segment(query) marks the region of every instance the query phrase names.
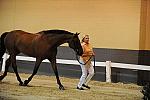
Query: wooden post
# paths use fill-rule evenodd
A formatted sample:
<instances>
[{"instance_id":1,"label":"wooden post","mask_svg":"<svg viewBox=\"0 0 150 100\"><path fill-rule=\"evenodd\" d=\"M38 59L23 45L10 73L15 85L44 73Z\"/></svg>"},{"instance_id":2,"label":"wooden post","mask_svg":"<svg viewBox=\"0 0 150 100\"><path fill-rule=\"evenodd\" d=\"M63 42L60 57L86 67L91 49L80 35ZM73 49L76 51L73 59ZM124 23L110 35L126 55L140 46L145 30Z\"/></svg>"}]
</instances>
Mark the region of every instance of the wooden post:
<instances>
[{"instance_id":1,"label":"wooden post","mask_svg":"<svg viewBox=\"0 0 150 100\"><path fill-rule=\"evenodd\" d=\"M7 60L9 56L6 52L3 56L2 68L1 71L4 72L5 70L6 60Z\"/></svg>"},{"instance_id":2,"label":"wooden post","mask_svg":"<svg viewBox=\"0 0 150 100\"><path fill-rule=\"evenodd\" d=\"M111 82L111 61L106 61L106 82Z\"/></svg>"}]
</instances>

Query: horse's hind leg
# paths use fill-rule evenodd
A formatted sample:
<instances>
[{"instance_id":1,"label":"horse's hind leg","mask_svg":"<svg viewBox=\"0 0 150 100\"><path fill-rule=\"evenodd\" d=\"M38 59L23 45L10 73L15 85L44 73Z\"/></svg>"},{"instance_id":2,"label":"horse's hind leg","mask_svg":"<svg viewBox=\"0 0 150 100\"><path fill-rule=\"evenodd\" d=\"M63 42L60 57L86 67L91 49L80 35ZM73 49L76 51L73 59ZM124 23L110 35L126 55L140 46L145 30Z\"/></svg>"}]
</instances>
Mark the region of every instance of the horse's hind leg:
<instances>
[{"instance_id":1,"label":"horse's hind leg","mask_svg":"<svg viewBox=\"0 0 150 100\"><path fill-rule=\"evenodd\" d=\"M11 56L12 66L15 73L18 81L21 82L18 84L22 86L23 84L23 82L22 82L17 70L16 59L16 55L9 55Z\"/></svg>"},{"instance_id":2,"label":"horse's hind leg","mask_svg":"<svg viewBox=\"0 0 150 100\"><path fill-rule=\"evenodd\" d=\"M24 81L24 86L28 86L26 85L31 81L33 77L37 72L40 65L42 61L40 58L37 58L35 64L34 69L32 75L28 78L29 79Z\"/></svg>"},{"instance_id":3,"label":"horse's hind leg","mask_svg":"<svg viewBox=\"0 0 150 100\"><path fill-rule=\"evenodd\" d=\"M0 80L2 80L7 74L9 67L11 63L10 56L6 61L5 70L3 74L3 75L0 76Z\"/></svg>"}]
</instances>

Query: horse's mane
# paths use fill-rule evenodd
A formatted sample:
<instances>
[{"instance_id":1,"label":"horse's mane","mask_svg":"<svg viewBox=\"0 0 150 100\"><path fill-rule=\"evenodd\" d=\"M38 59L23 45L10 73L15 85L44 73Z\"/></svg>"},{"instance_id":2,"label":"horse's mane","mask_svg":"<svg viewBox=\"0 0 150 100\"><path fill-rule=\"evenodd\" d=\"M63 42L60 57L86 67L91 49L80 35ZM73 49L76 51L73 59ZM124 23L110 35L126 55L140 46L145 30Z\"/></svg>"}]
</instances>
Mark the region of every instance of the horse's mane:
<instances>
[{"instance_id":1,"label":"horse's mane","mask_svg":"<svg viewBox=\"0 0 150 100\"><path fill-rule=\"evenodd\" d=\"M68 31L63 30L59 30L55 29L57 30L48 30L42 31L44 35L45 33L45 35L52 34L72 34L70 35L74 34Z\"/></svg>"}]
</instances>

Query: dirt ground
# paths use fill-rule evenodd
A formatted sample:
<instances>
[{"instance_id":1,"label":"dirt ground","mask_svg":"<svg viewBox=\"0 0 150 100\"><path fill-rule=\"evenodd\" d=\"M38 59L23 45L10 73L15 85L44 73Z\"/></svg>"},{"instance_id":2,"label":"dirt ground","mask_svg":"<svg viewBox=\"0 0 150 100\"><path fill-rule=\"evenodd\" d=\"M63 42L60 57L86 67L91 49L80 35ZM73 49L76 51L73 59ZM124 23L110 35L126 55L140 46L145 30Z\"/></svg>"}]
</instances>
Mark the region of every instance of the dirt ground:
<instances>
[{"instance_id":1,"label":"dirt ground","mask_svg":"<svg viewBox=\"0 0 150 100\"><path fill-rule=\"evenodd\" d=\"M36 75L33 79L29 84L29 86L19 86L14 73L8 73L8 74L5 79L3 79L0 83L0 100L141 100L143 96L144 95L140 92L142 88L142 87L139 86L134 84L113 83L109 83L96 81L91 81L89 85L91 88L89 91L88 89L81 91L76 89L76 86L79 80L79 79L70 78L60 77L61 81L64 86L66 90L62 91L58 89L58 85L56 84L56 80L54 76L48 76L40 75ZM31 74L22 74L24 73L20 74L20 75L22 79L23 80L27 79L30 75Z\"/></svg>"}]
</instances>

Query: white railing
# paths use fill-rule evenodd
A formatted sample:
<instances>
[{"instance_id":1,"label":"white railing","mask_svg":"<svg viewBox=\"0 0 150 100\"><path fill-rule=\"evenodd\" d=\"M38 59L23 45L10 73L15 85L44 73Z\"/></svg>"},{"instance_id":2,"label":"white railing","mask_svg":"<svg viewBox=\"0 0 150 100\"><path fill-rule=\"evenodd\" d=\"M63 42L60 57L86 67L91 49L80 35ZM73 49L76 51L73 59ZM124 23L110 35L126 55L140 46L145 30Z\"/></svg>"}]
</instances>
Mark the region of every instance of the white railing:
<instances>
[{"instance_id":1,"label":"white railing","mask_svg":"<svg viewBox=\"0 0 150 100\"><path fill-rule=\"evenodd\" d=\"M109 61L105 61L107 62L95 62L95 66L98 67L98 66L102 67L106 67L106 82L111 82L111 67L118 68L130 69L141 70L145 70L150 71L150 66L142 65L131 64L117 63ZM57 63L64 64L66 64L79 65L78 61L74 60L59 59L57 59ZM17 60L30 61L35 61L36 59L32 57L22 56L17 56L16 58ZM2 69L1 70L3 73L5 70L5 63L9 56L9 55L5 53L3 57ZM47 60L43 60L43 62L50 62Z\"/></svg>"}]
</instances>

